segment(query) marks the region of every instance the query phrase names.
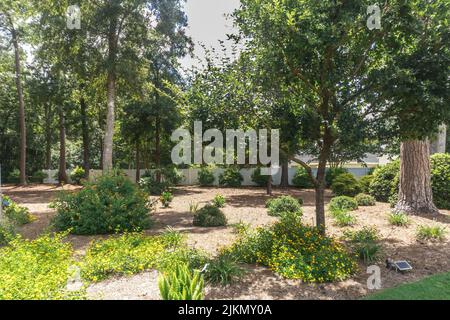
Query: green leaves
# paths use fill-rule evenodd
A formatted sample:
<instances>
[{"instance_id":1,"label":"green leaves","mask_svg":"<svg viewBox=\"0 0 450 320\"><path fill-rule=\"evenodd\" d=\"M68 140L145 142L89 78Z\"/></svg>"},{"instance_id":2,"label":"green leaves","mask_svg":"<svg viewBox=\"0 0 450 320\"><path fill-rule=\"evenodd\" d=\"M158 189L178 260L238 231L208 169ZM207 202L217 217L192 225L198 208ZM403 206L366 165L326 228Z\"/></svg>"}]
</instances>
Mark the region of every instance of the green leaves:
<instances>
[{"instance_id":1,"label":"green leaves","mask_svg":"<svg viewBox=\"0 0 450 320\"><path fill-rule=\"evenodd\" d=\"M204 300L204 281L203 276L200 272L196 270L192 272L189 270L188 266L182 264L178 264L175 269L161 275L158 279L158 283L162 300Z\"/></svg>"}]
</instances>

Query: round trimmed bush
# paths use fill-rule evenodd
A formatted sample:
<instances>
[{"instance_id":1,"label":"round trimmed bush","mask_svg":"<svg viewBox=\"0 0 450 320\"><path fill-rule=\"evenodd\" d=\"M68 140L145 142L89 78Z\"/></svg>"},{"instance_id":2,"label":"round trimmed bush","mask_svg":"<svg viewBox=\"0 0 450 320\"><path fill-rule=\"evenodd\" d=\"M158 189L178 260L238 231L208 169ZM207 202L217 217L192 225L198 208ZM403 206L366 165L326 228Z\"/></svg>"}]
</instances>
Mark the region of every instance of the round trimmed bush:
<instances>
[{"instance_id":1,"label":"round trimmed bush","mask_svg":"<svg viewBox=\"0 0 450 320\"><path fill-rule=\"evenodd\" d=\"M313 185L309 176L305 168L301 167L299 167L296 172L292 180L292 182L295 187L302 188L311 188L314 186Z\"/></svg>"},{"instance_id":2,"label":"round trimmed bush","mask_svg":"<svg viewBox=\"0 0 450 320\"><path fill-rule=\"evenodd\" d=\"M347 169L342 167L336 167L334 168L328 168L326 171L326 175L325 179L326 181L326 185L329 189L333 183L336 177L337 177L342 174L349 173Z\"/></svg>"},{"instance_id":3,"label":"round trimmed bush","mask_svg":"<svg viewBox=\"0 0 450 320\"><path fill-rule=\"evenodd\" d=\"M358 205L357 201L353 198L346 196L337 196L339 197L335 197L330 201L329 208L332 211L354 210L358 209Z\"/></svg>"},{"instance_id":4,"label":"round trimmed bush","mask_svg":"<svg viewBox=\"0 0 450 320\"><path fill-rule=\"evenodd\" d=\"M198 210L194 216L193 225L203 227L213 227L226 226L227 222L226 216L224 214L218 207L209 204Z\"/></svg>"},{"instance_id":5,"label":"round trimmed bush","mask_svg":"<svg viewBox=\"0 0 450 320\"><path fill-rule=\"evenodd\" d=\"M200 185L203 186L211 186L214 184L215 178L211 168L207 167L202 167L198 173L198 180Z\"/></svg>"},{"instance_id":6,"label":"round trimmed bush","mask_svg":"<svg viewBox=\"0 0 450 320\"><path fill-rule=\"evenodd\" d=\"M243 181L243 177L240 173L238 168L232 167L228 167L219 177L219 184L220 186L229 187L240 187Z\"/></svg>"},{"instance_id":7,"label":"round trimmed bush","mask_svg":"<svg viewBox=\"0 0 450 320\"><path fill-rule=\"evenodd\" d=\"M296 214L300 216L302 215L302 210L300 202L296 199L290 196L282 196L277 198L268 200L266 203L266 207L268 208L268 214L272 216L280 216L286 213L292 213Z\"/></svg>"},{"instance_id":8,"label":"round trimmed bush","mask_svg":"<svg viewBox=\"0 0 450 320\"><path fill-rule=\"evenodd\" d=\"M450 154L436 154L431 157L431 168L433 196L433 199L436 206L441 209L450 209Z\"/></svg>"},{"instance_id":9,"label":"round trimmed bush","mask_svg":"<svg viewBox=\"0 0 450 320\"><path fill-rule=\"evenodd\" d=\"M102 234L107 234L126 231L138 231L149 228L152 223L150 216L150 206L146 194L142 191L126 177L122 174L115 172L101 176L94 183L87 183L83 189L76 193L61 193L52 206L57 210L57 214L52 222L53 226L60 231L71 230L71 233L83 235Z\"/></svg>"},{"instance_id":10,"label":"round trimmed bush","mask_svg":"<svg viewBox=\"0 0 450 320\"><path fill-rule=\"evenodd\" d=\"M348 196L352 197L356 195L361 192L361 188L358 181L355 178L351 173L345 173L336 177L333 182L331 186L331 188L334 193L335 194L339 196Z\"/></svg>"},{"instance_id":11,"label":"round trimmed bush","mask_svg":"<svg viewBox=\"0 0 450 320\"><path fill-rule=\"evenodd\" d=\"M376 201L374 197L370 195L362 193L359 193L355 198L359 206L372 206L376 205Z\"/></svg>"},{"instance_id":12,"label":"round trimmed bush","mask_svg":"<svg viewBox=\"0 0 450 320\"><path fill-rule=\"evenodd\" d=\"M386 165L375 169L373 175L373 179L369 186L370 191L370 195L374 196L377 201L384 202L388 202L391 196L398 193L399 188L398 183L398 177L400 169L400 161L397 160Z\"/></svg>"}]
</instances>

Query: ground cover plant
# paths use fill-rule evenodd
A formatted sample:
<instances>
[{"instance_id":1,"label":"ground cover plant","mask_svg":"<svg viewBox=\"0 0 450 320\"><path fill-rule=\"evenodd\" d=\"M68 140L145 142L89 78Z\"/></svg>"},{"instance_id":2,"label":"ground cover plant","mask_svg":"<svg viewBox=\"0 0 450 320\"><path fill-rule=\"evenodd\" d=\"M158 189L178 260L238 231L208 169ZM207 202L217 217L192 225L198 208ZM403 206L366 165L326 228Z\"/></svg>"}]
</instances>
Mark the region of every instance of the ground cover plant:
<instances>
[{"instance_id":1,"label":"ground cover plant","mask_svg":"<svg viewBox=\"0 0 450 320\"><path fill-rule=\"evenodd\" d=\"M44 235L35 240L26 240L19 237L11 241L7 246L0 249L0 300L10 299L17 300L35 300L83 298L83 292L67 292L65 288L70 275L68 270L75 262L72 257L73 253L71 245L63 240L64 234L51 235Z\"/></svg>"},{"instance_id":2,"label":"ground cover plant","mask_svg":"<svg viewBox=\"0 0 450 320\"><path fill-rule=\"evenodd\" d=\"M258 263L268 267L275 272L285 278L292 279L300 279L306 282L328 282L344 280L351 276L357 269L356 264L352 257L336 239L322 235L318 229L314 227L305 226L296 214L287 214L282 216L280 221L271 226L248 230L242 233L237 241L231 246L222 250L223 254L229 254L239 261L246 263Z\"/></svg>"},{"instance_id":3,"label":"ground cover plant","mask_svg":"<svg viewBox=\"0 0 450 320\"><path fill-rule=\"evenodd\" d=\"M8 218L9 222L19 226L32 222L34 218L26 207L20 206L9 197L7 196L2 196L3 202L2 204L4 215Z\"/></svg>"}]
</instances>

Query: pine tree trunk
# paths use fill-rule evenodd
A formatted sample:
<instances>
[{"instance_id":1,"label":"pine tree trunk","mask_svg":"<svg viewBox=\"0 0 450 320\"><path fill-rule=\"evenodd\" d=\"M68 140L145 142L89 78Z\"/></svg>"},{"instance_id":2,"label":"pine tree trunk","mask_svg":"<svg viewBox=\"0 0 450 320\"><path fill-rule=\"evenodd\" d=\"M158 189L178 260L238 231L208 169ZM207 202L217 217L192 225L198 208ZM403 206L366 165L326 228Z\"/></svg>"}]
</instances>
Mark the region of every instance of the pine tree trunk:
<instances>
[{"instance_id":1,"label":"pine tree trunk","mask_svg":"<svg viewBox=\"0 0 450 320\"><path fill-rule=\"evenodd\" d=\"M44 107L45 107L45 140L46 145L45 156L45 169L50 170L51 168L51 155L52 135L52 130L51 125L52 121L51 116L50 104L46 103Z\"/></svg>"},{"instance_id":2,"label":"pine tree trunk","mask_svg":"<svg viewBox=\"0 0 450 320\"><path fill-rule=\"evenodd\" d=\"M65 130L65 120L64 111L62 106L60 106L59 109L59 120L60 142L60 153L59 170L58 177L59 183L66 183L68 182L68 178L66 172L66 151Z\"/></svg>"},{"instance_id":3,"label":"pine tree trunk","mask_svg":"<svg viewBox=\"0 0 450 320\"><path fill-rule=\"evenodd\" d=\"M89 178L90 168L90 164L89 160L90 154L89 143L90 145L89 133L89 129L87 117L87 106L84 97L81 97L80 100L81 123L82 127L82 131L83 151L83 168L85 172L85 178L87 179Z\"/></svg>"},{"instance_id":4,"label":"pine tree trunk","mask_svg":"<svg viewBox=\"0 0 450 320\"><path fill-rule=\"evenodd\" d=\"M110 171L113 167L113 139L114 133L115 111L116 87L116 69L117 47L118 35L116 34L118 21L117 22L117 17L113 17L110 22L108 37L108 61L107 84L107 115L103 151L103 171Z\"/></svg>"},{"instance_id":5,"label":"pine tree trunk","mask_svg":"<svg viewBox=\"0 0 450 320\"><path fill-rule=\"evenodd\" d=\"M323 234L325 233L326 224L325 219L325 207L324 203L325 185L326 159L325 161L320 161L319 164L317 173L316 177L317 181L317 184L315 188L315 194L316 216L316 227L320 229Z\"/></svg>"},{"instance_id":6,"label":"pine tree trunk","mask_svg":"<svg viewBox=\"0 0 450 320\"><path fill-rule=\"evenodd\" d=\"M400 180L399 199L395 209L398 212L404 212L408 214L434 214L439 212L433 203L433 199L431 183L430 163L429 148L430 150L429 141L424 141L410 140L401 143L400 158L401 162L400 167Z\"/></svg>"},{"instance_id":7,"label":"pine tree trunk","mask_svg":"<svg viewBox=\"0 0 450 320\"><path fill-rule=\"evenodd\" d=\"M24 98L23 93L23 89L21 81L21 73L20 54L17 33L13 26L11 33L12 35L12 40L14 48L15 58L15 69L16 85L19 101L19 117L20 147L19 167L20 173L20 185L27 185L26 172L26 134L25 111Z\"/></svg>"},{"instance_id":8,"label":"pine tree trunk","mask_svg":"<svg viewBox=\"0 0 450 320\"><path fill-rule=\"evenodd\" d=\"M282 164L282 168L280 186L282 188L288 188L289 186L289 179L288 175L289 171L289 164L288 160L283 160Z\"/></svg>"}]
</instances>

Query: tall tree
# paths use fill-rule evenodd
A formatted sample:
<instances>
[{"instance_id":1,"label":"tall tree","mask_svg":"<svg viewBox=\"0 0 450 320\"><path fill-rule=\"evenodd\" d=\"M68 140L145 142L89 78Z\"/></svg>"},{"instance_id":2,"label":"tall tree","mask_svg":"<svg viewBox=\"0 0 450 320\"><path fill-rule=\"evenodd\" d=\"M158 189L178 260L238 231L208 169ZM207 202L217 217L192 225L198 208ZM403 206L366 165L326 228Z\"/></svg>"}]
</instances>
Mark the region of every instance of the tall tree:
<instances>
[{"instance_id":1,"label":"tall tree","mask_svg":"<svg viewBox=\"0 0 450 320\"><path fill-rule=\"evenodd\" d=\"M26 170L26 130L25 107L23 88L22 81L22 76L20 38L22 34L24 21L26 18L24 14L26 10L25 1L12 1L8 0L1 3L0 6L0 31L2 30L9 33L11 42L14 48L15 62L15 70L16 86L19 109L20 155L19 163L20 177L20 185L27 185Z\"/></svg>"},{"instance_id":2,"label":"tall tree","mask_svg":"<svg viewBox=\"0 0 450 320\"><path fill-rule=\"evenodd\" d=\"M385 2L382 8L382 29L369 30L367 26L369 1L345 1L267 0L241 0L241 6L233 15L243 37L247 38L247 46L252 52L261 72L266 78L266 87L282 82L291 96L295 96L298 102L297 106L302 129L302 145L304 152L314 156L318 164L317 172L314 176L310 165L293 156L292 160L299 163L308 171L316 191L316 225L325 232L324 192L326 167L338 145L342 151L355 144L362 146L364 142L380 134L380 130L387 122L397 128L404 124L402 115L411 110L404 104L393 104L391 99L379 99L386 83L390 78L395 83L403 74L401 69L394 69L389 78L387 72L392 53L411 44L409 37L396 37L398 31L414 39L417 22L410 16L427 8L434 14L440 11L446 2L437 1L431 5L416 1L391 0ZM434 119L443 115L442 107L423 105L421 117L417 122L407 124L401 128L411 132L434 123ZM365 149L356 147L354 156L364 156ZM398 85L393 85L392 90L399 91ZM434 115L427 114L437 110Z\"/></svg>"}]
</instances>

